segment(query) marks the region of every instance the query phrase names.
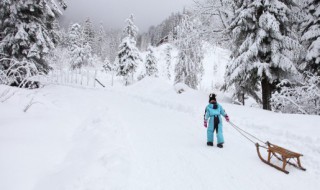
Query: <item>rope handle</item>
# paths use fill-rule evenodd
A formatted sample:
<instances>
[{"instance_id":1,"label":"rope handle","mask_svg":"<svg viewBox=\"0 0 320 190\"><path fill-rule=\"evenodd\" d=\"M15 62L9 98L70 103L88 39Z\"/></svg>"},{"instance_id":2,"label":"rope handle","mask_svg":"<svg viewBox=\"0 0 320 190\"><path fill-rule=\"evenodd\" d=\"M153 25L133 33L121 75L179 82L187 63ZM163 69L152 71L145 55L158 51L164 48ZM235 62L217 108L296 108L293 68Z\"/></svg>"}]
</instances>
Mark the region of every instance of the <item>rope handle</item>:
<instances>
[{"instance_id":1,"label":"rope handle","mask_svg":"<svg viewBox=\"0 0 320 190\"><path fill-rule=\"evenodd\" d=\"M230 121L228 123L235 129L243 136L248 140L254 144L256 145L258 143L254 141L253 142L252 138L256 139L256 140L261 142L263 144L267 145L267 142L263 141L250 133L242 129ZM258 144L260 147L267 148L264 146L262 146Z\"/></svg>"}]
</instances>

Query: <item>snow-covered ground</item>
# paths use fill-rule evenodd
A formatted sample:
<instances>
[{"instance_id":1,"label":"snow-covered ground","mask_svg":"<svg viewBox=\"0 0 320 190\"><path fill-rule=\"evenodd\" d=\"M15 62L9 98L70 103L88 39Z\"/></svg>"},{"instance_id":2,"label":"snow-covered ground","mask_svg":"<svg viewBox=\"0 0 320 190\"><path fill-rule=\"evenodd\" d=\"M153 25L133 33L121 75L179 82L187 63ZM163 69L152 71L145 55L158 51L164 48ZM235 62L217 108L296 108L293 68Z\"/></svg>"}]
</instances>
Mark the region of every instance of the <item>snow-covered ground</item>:
<instances>
[{"instance_id":1,"label":"snow-covered ground","mask_svg":"<svg viewBox=\"0 0 320 190\"><path fill-rule=\"evenodd\" d=\"M184 93L178 95L168 81L161 79L146 78L130 87L109 87L101 89L49 85L37 90L26 90L0 86L0 190L75 190L156 189L197 189L216 189L277 190L288 189L299 190L303 189L316 190L320 188L320 117L299 115L281 114L230 104L230 98L222 94L218 95L218 100L226 110L233 122L256 136L295 151L303 153L302 163L307 169L306 173L287 165L289 176L261 162L257 155L255 146L224 121L225 148L206 147L206 130L203 126L203 112L207 102L207 93L189 89ZM32 100L33 104L26 112L23 111ZM5 101L4 100L13 93L12 97ZM4 93L8 88L10 93Z\"/></svg>"}]
</instances>

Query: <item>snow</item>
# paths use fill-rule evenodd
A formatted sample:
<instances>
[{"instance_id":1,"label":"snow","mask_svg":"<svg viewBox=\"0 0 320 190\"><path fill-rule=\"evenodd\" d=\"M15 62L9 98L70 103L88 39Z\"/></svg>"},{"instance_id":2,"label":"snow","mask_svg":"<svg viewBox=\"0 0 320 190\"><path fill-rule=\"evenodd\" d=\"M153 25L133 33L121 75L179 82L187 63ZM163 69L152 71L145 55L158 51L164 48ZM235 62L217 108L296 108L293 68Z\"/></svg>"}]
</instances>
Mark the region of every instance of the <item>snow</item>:
<instances>
[{"instance_id":1,"label":"snow","mask_svg":"<svg viewBox=\"0 0 320 190\"><path fill-rule=\"evenodd\" d=\"M29 90L0 86L0 190L43 190L126 189L238 189L256 190L304 189L315 190L320 188L320 145L319 116L282 114L230 104L227 95L219 94L217 98L235 124L262 139L304 154L301 162L307 169L306 173L287 165L289 176L261 162L257 156L255 146L244 138L224 121L225 148L206 147L206 129L202 126L204 109L207 103L208 93L189 89L181 94L176 93L174 86L167 80L147 77L133 85L126 87L91 88L50 85L38 90ZM2 92L8 89L15 95L3 102ZM35 103L24 113L24 109L30 102L32 98Z\"/></svg>"}]
</instances>

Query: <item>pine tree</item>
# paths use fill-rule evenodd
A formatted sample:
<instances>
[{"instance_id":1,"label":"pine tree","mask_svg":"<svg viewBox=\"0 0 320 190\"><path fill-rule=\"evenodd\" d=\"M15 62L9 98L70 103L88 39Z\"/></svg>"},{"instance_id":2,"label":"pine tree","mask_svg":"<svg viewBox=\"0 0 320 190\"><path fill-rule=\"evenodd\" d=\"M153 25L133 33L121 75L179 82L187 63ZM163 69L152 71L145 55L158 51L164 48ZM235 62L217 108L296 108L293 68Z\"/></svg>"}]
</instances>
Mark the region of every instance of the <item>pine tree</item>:
<instances>
[{"instance_id":1,"label":"pine tree","mask_svg":"<svg viewBox=\"0 0 320 190\"><path fill-rule=\"evenodd\" d=\"M135 27L134 21L134 17L133 15L129 15L131 16L126 20L127 24L123 31L124 35L125 36L129 37L133 39L137 39L136 38L138 34L138 29L136 25Z\"/></svg>"},{"instance_id":2,"label":"pine tree","mask_svg":"<svg viewBox=\"0 0 320 190\"><path fill-rule=\"evenodd\" d=\"M86 40L83 30L80 24L76 23L70 27L70 28L68 32L68 49L70 53L71 61L70 59L71 68L74 69L81 68L82 66L89 65L89 59L92 57L91 52L92 52L91 48L89 44Z\"/></svg>"},{"instance_id":3,"label":"pine tree","mask_svg":"<svg viewBox=\"0 0 320 190\"><path fill-rule=\"evenodd\" d=\"M157 61L155 56L154 55L152 48L152 47L149 46L147 51L148 53L146 57L146 61L145 65L146 69L146 75L149 76L153 76L158 77Z\"/></svg>"},{"instance_id":4,"label":"pine tree","mask_svg":"<svg viewBox=\"0 0 320 190\"><path fill-rule=\"evenodd\" d=\"M124 32L124 36L125 36L121 43L119 47L119 50L115 61L118 65L118 71L117 75L119 76L123 76L125 81L125 85L129 85L130 81L129 77L131 76L131 82L133 82L133 75L136 70L138 63L142 61L139 50L137 49L136 44L135 38L138 32L138 28L134 25L133 19L133 15L131 15L129 19L126 20L127 24L123 32Z\"/></svg>"},{"instance_id":5,"label":"pine tree","mask_svg":"<svg viewBox=\"0 0 320 190\"><path fill-rule=\"evenodd\" d=\"M90 18L88 17L85 21L83 27L83 32L85 40L91 48L92 50L96 50L95 43L94 38L95 40L95 32Z\"/></svg>"},{"instance_id":6,"label":"pine tree","mask_svg":"<svg viewBox=\"0 0 320 190\"><path fill-rule=\"evenodd\" d=\"M105 31L102 23L100 23L99 30L96 36L96 40L95 44L96 50L93 52L96 52L97 55L103 59L105 59L106 55L106 46L105 48L106 40L106 33Z\"/></svg>"},{"instance_id":7,"label":"pine tree","mask_svg":"<svg viewBox=\"0 0 320 190\"><path fill-rule=\"evenodd\" d=\"M180 25L177 32L177 39L176 44L179 49L178 62L175 68L175 83L184 83L190 87L196 89L200 82L203 71L203 67L202 63L203 59L203 53L201 40L199 41L200 32L197 30L199 22L195 20L190 19L188 15L184 15Z\"/></svg>"},{"instance_id":8,"label":"pine tree","mask_svg":"<svg viewBox=\"0 0 320 190\"><path fill-rule=\"evenodd\" d=\"M302 33L302 37L301 39L303 43L306 47L307 51L303 59L303 64L301 65L301 69L306 70L308 70L314 73L317 72L319 76L320 74L320 1L318 0L306 0L303 5L303 9L306 13L305 19L304 20L301 25L300 29Z\"/></svg>"},{"instance_id":9,"label":"pine tree","mask_svg":"<svg viewBox=\"0 0 320 190\"><path fill-rule=\"evenodd\" d=\"M229 30L234 40L234 45L232 55L233 59L227 69L226 76L226 86L228 87L234 84L242 88L246 92L258 98L256 90L261 82L263 109L271 110L270 101L272 91L274 87L274 83L288 77L293 74L297 73L295 62L297 58L299 45L293 27L297 20L292 11L296 8L293 1L283 0L261 0L257 1L253 0L240 0L234 2L237 6L235 15L230 25Z\"/></svg>"},{"instance_id":10,"label":"pine tree","mask_svg":"<svg viewBox=\"0 0 320 190\"><path fill-rule=\"evenodd\" d=\"M54 0L30 0L26 1L6 0L2 0L0 3L0 71L7 80L4 82L0 82L11 85L23 86L27 82L28 78L38 74L47 74L50 68L44 57L56 46L54 45L58 42L57 27L57 17L62 13ZM67 8L63 0L59 0L60 5L64 8Z\"/></svg>"},{"instance_id":11,"label":"pine tree","mask_svg":"<svg viewBox=\"0 0 320 190\"><path fill-rule=\"evenodd\" d=\"M166 56L165 60L166 58L166 62L167 76L170 81L171 79L171 75L170 70L172 59L171 53L172 49L172 48L169 44L166 48L165 53L166 51Z\"/></svg>"}]
</instances>

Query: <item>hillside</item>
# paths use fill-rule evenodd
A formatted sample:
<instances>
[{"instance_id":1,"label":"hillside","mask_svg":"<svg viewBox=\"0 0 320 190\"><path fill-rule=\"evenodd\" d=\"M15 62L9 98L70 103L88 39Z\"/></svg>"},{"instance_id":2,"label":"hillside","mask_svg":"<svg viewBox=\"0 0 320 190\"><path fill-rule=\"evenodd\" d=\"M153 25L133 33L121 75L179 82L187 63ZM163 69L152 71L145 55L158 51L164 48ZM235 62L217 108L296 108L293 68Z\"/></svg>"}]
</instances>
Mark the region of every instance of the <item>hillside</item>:
<instances>
[{"instance_id":1,"label":"hillside","mask_svg":"<svg viewBox=\"0 0 320 190\"><path fill-rule=\"evenodd\" d=\"M316 116L281 114L230 104L227 96L220 94L218 100L226 110L232 121L244 129L263 139L302 153L302 164L308 169L305 173L288 165L289 175L284 174L261 162L256 153L255 146L244 138L228 124L224 121L225 148L206 147L206 130L203 126L203 112L207 102L207 93L188 89L185 93L177 94L170 83L161 79L146 78L130 87L111 87L98 89L49 85L42 89L31 91L0 86L1 93L8 89L16 94L0 105L0 179L0 190L42 190L127 189L225 189L272 190L289 189L298 190L306 188L313 190L319 189L320 169L320 149L319 126L320 118ZM35 103L24 113L25 106L29 104L32 98Z\"/></svg>"}]
</instances>

